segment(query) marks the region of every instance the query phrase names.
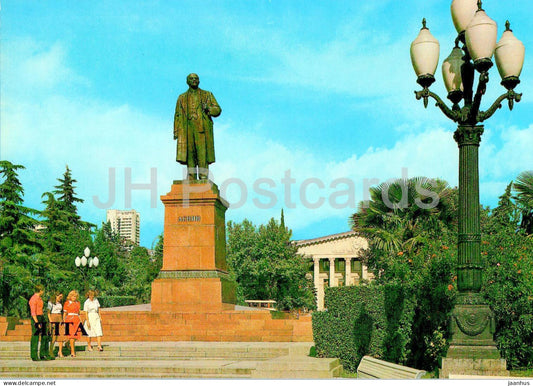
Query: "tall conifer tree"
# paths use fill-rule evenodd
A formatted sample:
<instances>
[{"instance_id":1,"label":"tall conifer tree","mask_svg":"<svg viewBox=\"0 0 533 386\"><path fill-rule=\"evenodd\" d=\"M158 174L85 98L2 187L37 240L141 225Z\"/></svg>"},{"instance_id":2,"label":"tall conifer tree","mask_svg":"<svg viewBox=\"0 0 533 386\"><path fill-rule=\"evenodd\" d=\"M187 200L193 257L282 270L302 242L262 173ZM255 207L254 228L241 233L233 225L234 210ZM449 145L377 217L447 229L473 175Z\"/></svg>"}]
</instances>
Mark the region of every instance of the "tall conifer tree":
<instances>
[{"instance_id":1,"label":"tall conifer tree","mask_svg":"<svg viewBox=\"0 0 533 386\"><path fill-rule=\"evenodd\" d=\"M69 168L66 164L66 170L62 178L57 179L61 183L56 186L53 193L57 196L58 208L69 213L69 221L72 225L79 226L81 223L81 219L77 212L77 203L82 203L85 201L76 196L75 187L76 180L72 178L71 170Z\"/></svg>"}]
</instances>

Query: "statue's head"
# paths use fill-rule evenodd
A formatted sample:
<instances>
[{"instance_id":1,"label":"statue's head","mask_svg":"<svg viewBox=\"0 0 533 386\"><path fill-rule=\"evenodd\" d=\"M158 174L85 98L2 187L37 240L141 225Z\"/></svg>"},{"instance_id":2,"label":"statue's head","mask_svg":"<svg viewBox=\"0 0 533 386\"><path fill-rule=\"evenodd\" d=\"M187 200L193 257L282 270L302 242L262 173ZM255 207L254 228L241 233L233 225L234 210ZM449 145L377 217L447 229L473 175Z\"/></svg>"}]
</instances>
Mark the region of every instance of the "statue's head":
<instances>
[{"instance_id":1,"label":"statue's head","mask_svg":"<svg viewBox=\"0 0 533 386\"><path fill-rule=\"evenodd\" d=\"M197 89L199 85L200 81L199 82L199 77L197 74L193 73L192 73L187 76L187 84L188 84L190 88Z\"/></svg>"}]
</instances>

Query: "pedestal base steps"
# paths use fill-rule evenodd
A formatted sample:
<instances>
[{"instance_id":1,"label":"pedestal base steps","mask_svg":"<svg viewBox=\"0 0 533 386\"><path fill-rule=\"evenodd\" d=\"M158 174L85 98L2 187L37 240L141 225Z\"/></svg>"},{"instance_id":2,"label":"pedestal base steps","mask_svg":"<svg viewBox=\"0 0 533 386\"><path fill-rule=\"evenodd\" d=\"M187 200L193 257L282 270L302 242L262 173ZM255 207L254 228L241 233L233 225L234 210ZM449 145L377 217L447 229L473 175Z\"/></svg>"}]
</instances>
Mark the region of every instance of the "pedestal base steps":
<instances>
[{"instance_id":1,"label":"pedestal base steps","mask_svg":"<svg viewBox=\"0 0 533 386\"><path fill-rule=\"evenodd\" d=\"M126 342L161 341L177 342L182 341L227 342L313 342L311 315L301 315L298 319L273 319L269 311L225 311L203 312L161 312L139 311L105 311L101 311L104 336L104 341ZM10 329L5 329L5 335L0 335L0 341L29 341L31 334L31 328L29 319L21 321Z\"/></svg>"},{"instance_id":2,"label":"pedestal base steps","mask_svg":"<svg viewBox=\"0 0 533 386\"><path fill-rule=\"evenodd\" d=\"M3 378L231 378L304 378L308 379L329 378L340 375L342 369L338 359L307 357L312 343L210 342L105 342L103 352L93 351L88 353L85 344L77 344L76 358L66 357L57 359L53 361L33 362L29 359L29 342L0 342L0 355L2 359L0 370Z\"/></svg>"},{"instance_id":3,"label":"pedestal base steps","mask_svg":"<svg viewBox=\"0 0 533 386\"><path fill-rule=\"evenodd\" d=\"M494 376L509 377L510 373L506 368L506 361L503 359L482 359L460 358L443 358L441 368L439 372L439 378L458 378L462 375L468 376L473 378L476 376Z\"/></svg>"}]
</instances>

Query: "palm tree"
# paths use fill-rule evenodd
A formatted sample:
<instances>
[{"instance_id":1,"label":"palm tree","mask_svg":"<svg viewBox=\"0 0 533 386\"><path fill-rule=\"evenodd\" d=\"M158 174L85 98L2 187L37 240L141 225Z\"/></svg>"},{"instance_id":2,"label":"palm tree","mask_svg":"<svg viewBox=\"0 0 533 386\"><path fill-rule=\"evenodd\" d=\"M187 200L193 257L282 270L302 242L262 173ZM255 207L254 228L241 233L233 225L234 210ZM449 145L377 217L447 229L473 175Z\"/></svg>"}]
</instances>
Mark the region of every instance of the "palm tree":
<instances>
[{"instance_id":1,"label":"palm tree","mask_svg":"<svg viewBox=\"0 0 533 386\"><path fill-rule=\"evenodd\" d=\"M529 235L533 234L533 171L523 171L517 178L513 185L513 190L518 194L514 197L517 204L521 211L521 223L520 228L524 230Z\"/></svg>"},{"instance_id":2,"label":"palm tree","mask_svg":"<svg viewBox=\"0 0 533 386\"><path fill-rule=\"evenodd\" d=\"M435 237L446 228L452 228L456 223L456 189L452 189L445 180L433 180L426 177L416 177L409 179L399 179L381 184L370 189L370 200L359 203L359 210L350 219L351 227L369 239L370 244L379 249L388 252L411 251L430 237Z\"/></svg>"}]
</instances>

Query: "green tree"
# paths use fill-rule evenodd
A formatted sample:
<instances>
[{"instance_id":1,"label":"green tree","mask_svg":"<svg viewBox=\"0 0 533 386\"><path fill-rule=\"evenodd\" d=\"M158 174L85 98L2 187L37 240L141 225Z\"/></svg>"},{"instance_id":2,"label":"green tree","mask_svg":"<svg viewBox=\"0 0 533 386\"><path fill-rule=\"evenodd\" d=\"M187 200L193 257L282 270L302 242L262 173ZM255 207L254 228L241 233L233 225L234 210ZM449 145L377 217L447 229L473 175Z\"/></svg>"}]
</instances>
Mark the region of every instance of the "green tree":
<instances>
[{"instance_id":1,"label":"green tree","mask_svg":"<svg viewBox=\"0 0 533 386\"><path fill-rule=\"evenodd\" d=\"M67 164L65 173L63 174L63 178L59 178L58 180L60 184L55 186L54 194L56 195L59 209L65 211L69 216L68 220L71 225L76 226L82 225L80 216L77 213L77 203L82 203L85 201L77 197L75 191L75 184L78 180L73 179L71 171Z\"/></svg>"},{"instance_id":2,"label":"green tree","mask_svg":"<svg viewBox=\"0 0 533 386\"><path fill-rule=\"evenodd\" d=\"M278 309L285 310L314 307L315 303L312 284L306 277L309 269L303 256L297 254L297 247L290 242L291 231L273 218L267 224L257 227L247 220L240 223L228 222L227 260L230 270L238 285L237 292L238 298L241 302L245 299L276 300Z\"/></svg>"},{"instance_id":3,"label":"green tree","mask_svg":"<svg viewBox=\"0 0 533 386\"><path fill-rule=\"evenodd\" d=\"M518 177L515 182L508 185L505 192L500 198L498 206L491 212L482 236L482 254L486 262L482 292L494 312L496 323L496 330L495 339L502 355L507 361L509 368L533 367L533 240L531 233L532 189L532 172L523 172ZM511 187L518 195L511 197Z\"/></svg>"},{"instance_id":4,"label":"green tree","mask_svg":"<svg viewBox=\"0 0 533 386\"><path fill-rule=\"evenodd\" d=\"M100 267L102 276L105 281L104 288L100 288L100 290L116 289L124 284L127 276L126 267L126 257L122 250L120 238L111 230L111 224L108 222L102 224L101 228L96 231L94 242L94 254L98 256L101 262Z\"/></svg>"},{"instance_id":5,"label":"green tree","mask_svg":"<svg viewBox=\"0 0 533 386\"><path fill-rule=\"evenodd\" d=\"M16 165L4 160L0 162L0 176L3 180L0 186L0 254L20 252L35 252L40 248L35 233L35 228L38 223L32 216L38 215L39 211L23 206L24 189L18 177L18 169L26 169L21 165Z\"/></svg>"},{"instance_id":6,"label":"green tree","mask_svg":"<svg viewBox=\"0 0 533 386\"><path fill-rule=\"evenodd\" d=\"M456 190L450 188L446 181L434 180L424 177L416 177L407 180L399 179L370 188L370 200L359 204L359 210L351 217L350 221L352 228L367 237L370 243L381 250L392 252L414 249L436 235L440 234L444 228L454 227L454 215L457 205L457 199Z\"/></svg>"},{"instance_id":7,"label":"green tree","mask_svg":"<svg viewBox=\"0 0 533 386\"><path fill-rule=\"evenodd\" d=\"M369 267L380 275L385 275L384 280L396 279L405 280L408 270L406 266L397 262L399 256L407 257L407 253L416 253L418 249L435 239L454 232L457 226L456 215L458 198L456 189L450 188L446 181L438 180L432 180L425 177L418 177L407 180L398 179L391 182L381 184L370 189L370 201L359 203L359 210L351 217L350 222L352 229L368 239L370 247L367 251L364 258Z\"/></svg>"},{"instance_id":8,"label":"green tree","mask_svg":"<svg viewBox=\"0 0 533 386\"><path fill-rule=\"evenodd\" d=\"M496 330L495 339L501 354L506 359L509 368L531 368L533 364L533 237L527 237L523 232L516 232L516 227L507 227L491 234L483 234L482 254L486 262L482 292L494 312L496 323Z\"/></svg>"},{"instance_id":9,"label":"green tree","mask_svg":"<svg viewBox=\"0 0 533 386\"><path fill-rule=\"evenodd\" d=\"M162 267L163 261L163 255L164 237L162 233L157 237L157 241L154 249L153 259L149 269L149 281L152 282L156 278L160 271Z\"/></svg>"},{"instance_id":10,"label":"green tree","mask_svg":"<svg viewBox=\"0 0 533 386\"><path fill-rule=\"evenodd\" d=\"M518 229L519 223L520 212L513 200L511 191L513 186L512 182L507 185L504 193L499 198L498 206L490 213L490 218L484 228L488 233L500 231L503 228L512 228L516 230Z\"/></svg>"},{"instance_id":11,"label":"green tree","mask_svg":"<svg viewBox=\"0 0 533 386\"><path fill-rule=\"evenodd\" d=\"M5 315L26 316L27 311L27 295L36 283L35 278L32 274L34 265L30 256L38 252L41 248L35 230L38 223L32 216L39 214L37 210L25 207L23 203L24 189L18 177L18 170L23 170L24 166L5 161L0 161L0 176L2 180L0 187L0 312Z\"/></svg>"},{"instance_id":12,"label":"green tree","mask_svg":"<svg viewBox=\"0 0 533 386\"><path fill-rule=\"evenodd\" d=\"M533 171L525 171L519 175L513 185L514 190L516 193L516 197L515 197L517 205L521 213L521 219L520 228L526 232L529 235L533 234Z\"/></svg>"},{"instance_id":13,"label":"green tree","mask_svg":"<svg viewBox=\"0 0 533 386\"><path fill-rule=\"evenodd\" d=\"M406 180L397 180L370 188L370 201L361 203L358 212L351 217L351 224L354 230L369 240L369 247L365 253L364 260L376 274L376 283L384 285L402 285L405 294L411 294L416 301L412 323L413 327L412 337L408 343L408 363L414 367L423 368L432 368L437 365L439 357L445 353L448 335L449 313L452 309L455 295L455 281L453 272L457 254L456 246L457 230L457 190L450 188L445 181L429 179L425 177L419 177Z\"/></svg>"},{"instance_id":14,"label":"green tree","mask_svg":"<svg viewBox=\"0 0 533 386\"><path fill-rule=\"evenodd\" d=\"M44 220L40 222L45 226L41 232L43 238L43 244L48 252L59 252L65 239L65 236L71 226L70 221L70 214L61 208L61 206L52 193L46 191L42 196L44 199L43 204L45 204L45 209L40 213Z\"/></svg>"}]
</instances>

